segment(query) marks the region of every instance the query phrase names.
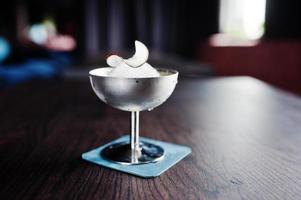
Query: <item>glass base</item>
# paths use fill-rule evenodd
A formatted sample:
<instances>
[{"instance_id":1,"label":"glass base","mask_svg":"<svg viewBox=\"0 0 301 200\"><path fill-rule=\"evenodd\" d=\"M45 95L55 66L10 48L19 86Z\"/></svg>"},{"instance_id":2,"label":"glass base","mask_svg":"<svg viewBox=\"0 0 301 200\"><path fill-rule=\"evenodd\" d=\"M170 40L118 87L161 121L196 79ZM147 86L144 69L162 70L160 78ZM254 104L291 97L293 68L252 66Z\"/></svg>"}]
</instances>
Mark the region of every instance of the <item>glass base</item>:
<instances>
[{"instance_id":1,"label":"glass base","mask_svg":"<svg viewBox=\"0 0 301 200\"><path fill-rule=\"evenodd\" d=\"M102 151L109 146L120 143L127 144L130 139L129 135L125 135L121 137L106 144L102 145L82 154L82 159L95 164L101 166L122 172L137 176L144 178L151 178L156 177L163 173L191 153L191 149L190 147L151 139L149 138L140 137L140 142L154 144L164 149L164 155L163 159L159 159L159 161L151 163L141 164L121 164L117 162L106 159L100 155Z\"/></svg>"},{"instance_id":2,"label":"glass base","mask_svg":"<svg viewBox=\"0 0 301 200\"><path fill-rule=\"evenodd\" d=\"M108 146L103 149L100 154L104 159L121 164L128 165L133 165L149 163L156 162L160 160L164 157L164 149L157 145L146 142L140 142L139 149L135 151L131 149L131 145L127 142L120 142Z\"/></svg>"}]
</instances>

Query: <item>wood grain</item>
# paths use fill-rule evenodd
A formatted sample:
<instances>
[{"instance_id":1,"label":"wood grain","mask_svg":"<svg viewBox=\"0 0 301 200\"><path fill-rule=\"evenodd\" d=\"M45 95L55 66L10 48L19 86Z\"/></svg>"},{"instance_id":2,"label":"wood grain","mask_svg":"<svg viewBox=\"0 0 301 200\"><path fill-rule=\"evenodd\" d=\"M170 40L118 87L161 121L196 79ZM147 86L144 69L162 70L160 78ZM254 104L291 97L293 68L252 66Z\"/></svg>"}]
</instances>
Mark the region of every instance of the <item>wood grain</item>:
<instances>
[{"instance_id":1,"label":"wood grain","mask_svg":"<svg viewBox=\"0 0 301 200\"><path fill-rule=\"evenodd\" d=\"M141 117L141 132L143 136L191 146L193 153L159 177L152 179L143 179L94 165L79 159L82 153L121 136L129 130L129 113L113 109L100 102L93 93L88 81L78 81L34 82L0 92L0 199L301 199L301 98L279 90L255 79L244 77L202 80L180 80L173 96L163 105L150 112L142 112Z\"/></svg>"}]
</instances>

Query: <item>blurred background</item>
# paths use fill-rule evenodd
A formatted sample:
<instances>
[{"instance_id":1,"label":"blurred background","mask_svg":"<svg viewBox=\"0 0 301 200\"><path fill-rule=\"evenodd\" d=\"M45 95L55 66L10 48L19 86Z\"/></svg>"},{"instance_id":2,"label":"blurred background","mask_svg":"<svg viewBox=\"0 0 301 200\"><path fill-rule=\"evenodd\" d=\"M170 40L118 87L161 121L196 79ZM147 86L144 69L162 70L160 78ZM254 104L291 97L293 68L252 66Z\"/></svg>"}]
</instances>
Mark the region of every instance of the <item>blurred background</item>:
<instances>
[{"instance_id":1,"label":"blurred background","mask_svg":"<svg viewBox=\"0 0 301 200\"><path fill-rule=\"evenodd\" d=\"M96 66L104 66L106 57L111 54L116 53L125 57L132 55L134 50L134 40L140 40L148 46L151 52L149 63L156 67L174 68L179 70L182 78L199 78L219 76L245 75L252 76L289 91L301 94L301 43L299 39L301 35L301 2L297 0L282 1L270 0L213 0L191 1L169 0L130 0L126 1L118 0L29 0L0 1L0 89L22 84L32 80L41 79L74 79L87 78L88 70Z\"/></svg>"}]
</instances>

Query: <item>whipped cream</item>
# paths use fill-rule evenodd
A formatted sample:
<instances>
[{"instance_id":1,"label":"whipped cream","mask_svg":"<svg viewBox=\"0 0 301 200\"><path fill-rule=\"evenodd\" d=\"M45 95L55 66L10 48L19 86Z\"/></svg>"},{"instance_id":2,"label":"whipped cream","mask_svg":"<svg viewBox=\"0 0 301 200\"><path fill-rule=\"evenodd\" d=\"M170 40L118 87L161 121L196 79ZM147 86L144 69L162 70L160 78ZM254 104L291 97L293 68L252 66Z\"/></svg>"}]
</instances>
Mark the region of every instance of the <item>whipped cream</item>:
<instances>
[{"instance_id":1,"label":"whipped cream","mask_svg":"<svg viewBox=\"0 0 301 200\"><path fill-rule=\"evenodd\" d=\"M142 42L136 41L135 42L135 53L132 57L127 59L123 59L122 57L115 55L109 56L107 59L107 64L112 67L112 71L108 74L113 77L135 78L136 78L159 77L160 75L158 71L149 64L148 65L147 61L149 54L149 52L147 48Z\"/></svg>"}]
</instances>

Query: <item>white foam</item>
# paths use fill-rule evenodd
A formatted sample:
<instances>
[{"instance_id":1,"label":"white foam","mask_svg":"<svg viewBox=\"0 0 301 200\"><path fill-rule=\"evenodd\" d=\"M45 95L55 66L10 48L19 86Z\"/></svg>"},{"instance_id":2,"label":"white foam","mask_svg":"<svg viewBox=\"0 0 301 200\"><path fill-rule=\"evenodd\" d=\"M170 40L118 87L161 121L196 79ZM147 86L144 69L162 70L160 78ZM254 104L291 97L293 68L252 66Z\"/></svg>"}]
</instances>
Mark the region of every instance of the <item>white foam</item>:
<instances>
[{"instance_id":1,"label":"white foam","mask_svg":"<svg viewBox=\"0 0 301 200\"><path fill-rule=\"evenodd\" d=\"M112 68L112 71L108 74L111 76L115 77L134 78L140 78L155 77L159 77L160 75L158 71L150 65L147 63L146 63L141 66L137 68L132 68L124 63L115 68Z\"/></svg>"},{"instance_id":2,"label":"white foam","mask_svg":"<svg viewBox=\"0 0 301 200\"><path fill-rule=\"evenodd\" d=\"M154 68L149 64L146 62L148 58L148 50L144 44L138 41L135 41L135 45L136 51L133 57L128 59L123 59L123 58L116 55L113 55L107 58L107 64L111 66L112 68L111 72L109 74L110 76L115 77L135 78L160 77L160 73Z\"/></svg>"}]
</instances>

